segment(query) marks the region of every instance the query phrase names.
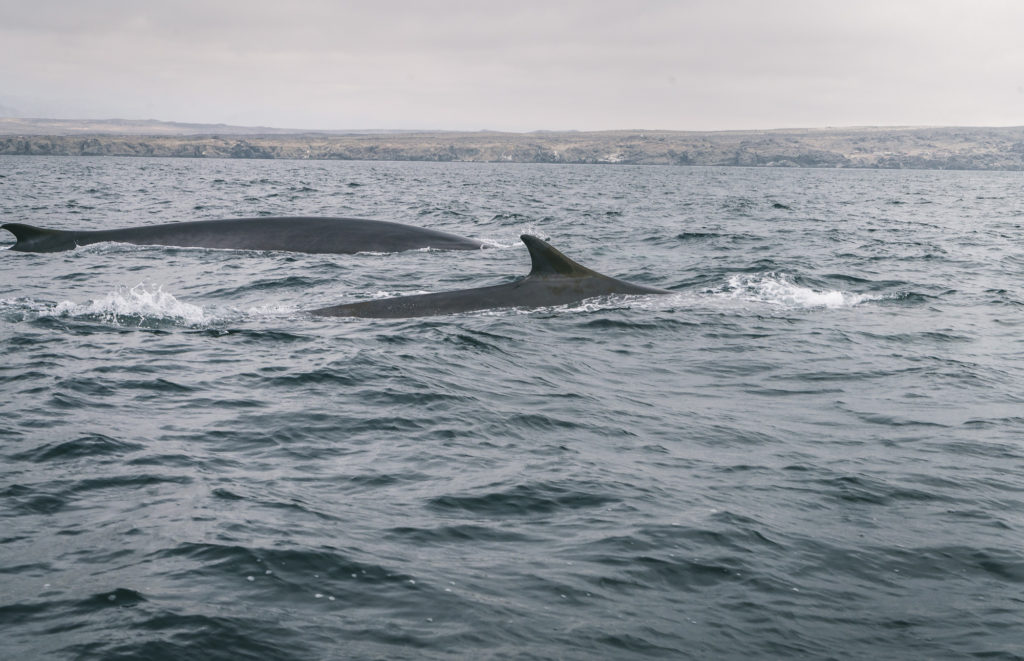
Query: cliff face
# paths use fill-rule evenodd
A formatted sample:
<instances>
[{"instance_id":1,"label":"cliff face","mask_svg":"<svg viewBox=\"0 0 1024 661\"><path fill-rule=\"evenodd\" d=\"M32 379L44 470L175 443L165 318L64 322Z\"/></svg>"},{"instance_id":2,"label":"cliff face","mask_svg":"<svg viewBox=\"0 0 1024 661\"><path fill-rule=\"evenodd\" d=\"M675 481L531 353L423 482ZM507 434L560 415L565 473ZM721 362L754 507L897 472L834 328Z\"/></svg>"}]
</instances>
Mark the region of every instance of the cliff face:
<instances>
[{"instance_id":1,"label":"cliff face","mask_svg":"<svg viewBox=\"0 0 1024 661\"><path fill-rule=\"evenodd\" d=\"M883 128L712 132L620 131L583 133L561 132L520 134L487 132L461 133L395 133L349 134L298 133L267 135L120 135L114 134L64 135L0 135L0 155L55 155L376 160L697 165L736 166L1024 170L1024 127L1004 128Z\"/></svg>"}]
</instances>

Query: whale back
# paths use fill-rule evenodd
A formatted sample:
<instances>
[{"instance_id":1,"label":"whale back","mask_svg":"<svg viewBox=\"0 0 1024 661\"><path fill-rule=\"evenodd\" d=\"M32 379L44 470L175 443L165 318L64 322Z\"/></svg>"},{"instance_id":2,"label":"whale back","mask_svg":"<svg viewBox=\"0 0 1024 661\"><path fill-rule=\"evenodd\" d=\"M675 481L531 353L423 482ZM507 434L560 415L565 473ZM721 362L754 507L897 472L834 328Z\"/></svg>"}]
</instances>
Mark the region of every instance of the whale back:
<instances>
[{"instance_id":1,"label":"whale back","mask_svg":"<svg viewBox=\"0 0 1024 661\"><path fill-rule=\"evenodd\" d=\"M482 242L436 230L391 222L357 218L280 216L274 217L231 218L170 223L114 229L71 231L51 230L18 223L8 223L1 226L14 234L19 241L10 249L28 252L54 252L102 242L114 242L141 245L244 250L277 250L310 253L347 254L362 252L395 252L419 249L452 250L473 250L485 247Z\"/></svg>"}]
</instances>

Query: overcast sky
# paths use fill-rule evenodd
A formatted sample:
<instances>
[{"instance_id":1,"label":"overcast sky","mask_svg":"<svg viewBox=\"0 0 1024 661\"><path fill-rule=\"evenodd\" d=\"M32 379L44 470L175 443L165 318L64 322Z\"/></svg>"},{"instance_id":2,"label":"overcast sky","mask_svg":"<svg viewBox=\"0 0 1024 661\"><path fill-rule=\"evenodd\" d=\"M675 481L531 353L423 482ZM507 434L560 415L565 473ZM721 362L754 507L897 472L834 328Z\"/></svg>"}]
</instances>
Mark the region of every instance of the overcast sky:
<instances>
[{"instance_id":1,"label":"overcast sky","mask_svg":"<svg viewBox=\"0 0 1024 661\"><path fill-rule=\"evenodd\" d=\"M0 0L0 116L67 118L121 118L323 129L387 128L532 130L633 128L699 130L870 125L1024 125L1024 1L1012 0L715 0L462 1L458 0L183 0Z\"/></svg>"}]
</instances>

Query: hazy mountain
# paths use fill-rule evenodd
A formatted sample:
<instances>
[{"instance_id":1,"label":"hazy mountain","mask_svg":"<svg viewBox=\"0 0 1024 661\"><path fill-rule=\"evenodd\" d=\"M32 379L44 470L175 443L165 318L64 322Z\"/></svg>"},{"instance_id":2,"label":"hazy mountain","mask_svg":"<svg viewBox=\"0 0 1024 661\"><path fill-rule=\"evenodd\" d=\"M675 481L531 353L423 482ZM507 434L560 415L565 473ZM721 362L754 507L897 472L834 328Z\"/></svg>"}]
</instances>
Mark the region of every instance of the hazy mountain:
<instances>
[{"instance_id":1,"label":"hazy mountain","mask_svg":"<svg viewBox=\"0 0 1024 661\"><path fill-rule=\"evenodd\" d=\"M975 127L876 127L704 132L664 131L542 131L532 133L387 131L316 131L128 120L84 120L0 119L0 155L58 155L375 160L645 164L683 165L1024 170L1024 127L981 128Z\"/></svg>"}]
</instances>

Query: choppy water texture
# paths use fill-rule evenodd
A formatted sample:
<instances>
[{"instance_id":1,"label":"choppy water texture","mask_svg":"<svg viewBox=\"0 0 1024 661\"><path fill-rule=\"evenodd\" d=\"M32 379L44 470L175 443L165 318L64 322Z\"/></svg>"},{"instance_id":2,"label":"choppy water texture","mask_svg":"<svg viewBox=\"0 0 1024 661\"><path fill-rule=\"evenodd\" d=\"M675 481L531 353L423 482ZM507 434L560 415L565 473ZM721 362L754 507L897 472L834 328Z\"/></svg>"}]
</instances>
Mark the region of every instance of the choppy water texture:
<instances>
[{"instance_id":1,"label":"choppy water texture","mask_svg":"<svg viewBox=\"0 0 1024 661\"><path fill-rule=\"evenodd\" d=\"M0 161L1 219L62 228L98 228L258 214L349 215L408 222L488 240L496 251L335 256L101 245L59 254L0 253L0 636L5 657L20 659L686 659L1024 659L1024 201L1021 174L995 173L4 157ZM402 321L312 318L304 310L367 297L497 284L529 271L519 233L538 233L579 262L613 276L677 292L526 312L511 310Z\"/></svg>"}]
</instances>

